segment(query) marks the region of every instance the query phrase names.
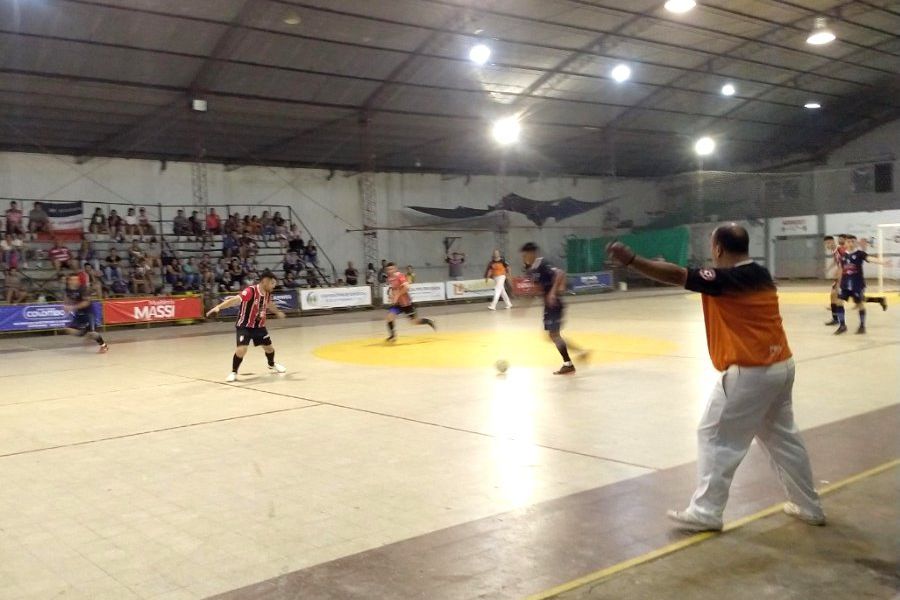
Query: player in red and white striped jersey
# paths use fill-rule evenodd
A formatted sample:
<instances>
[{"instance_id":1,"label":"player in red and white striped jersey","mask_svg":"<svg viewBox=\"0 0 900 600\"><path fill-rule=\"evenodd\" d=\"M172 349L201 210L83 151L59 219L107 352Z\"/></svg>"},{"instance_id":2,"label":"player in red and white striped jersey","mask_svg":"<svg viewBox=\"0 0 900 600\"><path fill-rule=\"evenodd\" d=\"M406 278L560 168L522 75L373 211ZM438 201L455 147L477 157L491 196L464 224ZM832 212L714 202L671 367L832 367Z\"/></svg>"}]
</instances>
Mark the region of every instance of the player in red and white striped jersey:
<instances>
[{"instance_id":1,"label":"player in red and white striped jersey","mask_svg":"<svg viewBox=\"0 0 900 600\"><path fill-rule=\"evenodd\" d=\"M269 371L285 374L287 368L275 362L275 350L266 328L266 314L270 311L278 318L284 318L284 314L271 300L271 293L278 283L275 275L267 269L261 274L259 283L245 288L239 295L230 297L208 311L207 316L218 314L220 310L241 304L236 325L237 346L233 357L232 370L226 379L227 382L234 382L237 378L237 372L251 342L256 346L262 345L267 359Z\"/></svg>"}]
</instances>

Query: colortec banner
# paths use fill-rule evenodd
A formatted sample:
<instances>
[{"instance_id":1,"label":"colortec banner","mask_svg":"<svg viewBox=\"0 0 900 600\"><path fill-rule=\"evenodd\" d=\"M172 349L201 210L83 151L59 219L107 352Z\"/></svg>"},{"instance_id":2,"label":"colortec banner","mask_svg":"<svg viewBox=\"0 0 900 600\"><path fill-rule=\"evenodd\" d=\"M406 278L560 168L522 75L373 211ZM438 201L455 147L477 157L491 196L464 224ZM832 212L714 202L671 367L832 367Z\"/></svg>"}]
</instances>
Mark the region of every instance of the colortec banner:
<instances>
[{"instance_id":1,"label":"colortec banner","mask_svg":"<svg viewBox=\"0 0 900 600\"><path fill-rule=\"evenodd\" d=\"M42 304L0 306L0 331L17 331L58 329L66 326L73 316L65 310L62 304ZM92 306L94 312L96 325L99 326L102 318L100 304L95 301Z\"/></svg>"},{"instance_id":2,"label":"colortec banner","mask_svg":"<svg viewBox=\"0 0 900 600\"><path fill-rule=\"evenodd\" d=\"M613 285L613 280L612 273L604 271L600 272L573 274L567 275L567 285L570 290L577 292L599 291L612 289Z\"/></svg>"},{"instance_id":3,"label":"colortec banner","mask_svg":"<svg viewBox=\"0 0 900 600\"><path fill-rule=\"evenodd\" d=\"M441 282L433 282L431 283L414 283L410 285L410 295L413 302L423 302L442 301L446 299L445 292L445 283ZM385 304L389 303L389 288L385 285L382 289L382 302Z\"/></svg>"},{"instance_id":4,"label":"colortec banner","mask_svg":"<svg viewBox=\"0 0 900 600\"><path fill-rule=\"evenodd\" d=\"M51 232L55 234L77 235L80 236L83 230L82 215L82 202L42 202L42 205L49 218Z\"/></svg>"},{"instance_id":5,"label":"colortec banner","mask_svg":"<svg viewBox=\"0 0 900 600\"><path fill-rule=\"evenodd\" d=\"M495 285L493 280L477 279L479 280L448 281L446 284L447 300L452 300L459 299L492 297L494 292Z\"/></svg>"},{"instance_id":6,"label":"colortec banner","mask_svg":"<svg viewBox=\"0 0 900 600\"><path fill-rule=\"evenodd\" d=\"M370 286L319 288L300 291L300 304L302 310L318 310L347 307L366 306L372 305L372 292Z\"/></svg>"},{"instance_id":7,"label":"colortec banner","mask_svg":"<svg viewBox=\"0 0 900 600\"><path fill-rule=\"evenodd\" d=\"M297 290L290 290L281 292L273 292L271 296L277 308L283 311L294 311L298 309L299 305L299 295ZM219 312L219 316L226 317L237 316L240 309L240 305L224 309ZM236 294L225 294L220 297L220 301L235 295Z\"/></svg>"},{"instance_id":8,"label":"colortec banner","mask_svg":"<svg viewBox=\"0 0 900 600\"><path fill-rule=\"evenodd\" d=\"M158 322L187 319L199 319L203 317L202 299L197 296L186 296L184 297L162 297L131 299L114 299L108 300L103 303L104 322L109 325L114 324L128 324Z\"/></svg>"}]
</instances>

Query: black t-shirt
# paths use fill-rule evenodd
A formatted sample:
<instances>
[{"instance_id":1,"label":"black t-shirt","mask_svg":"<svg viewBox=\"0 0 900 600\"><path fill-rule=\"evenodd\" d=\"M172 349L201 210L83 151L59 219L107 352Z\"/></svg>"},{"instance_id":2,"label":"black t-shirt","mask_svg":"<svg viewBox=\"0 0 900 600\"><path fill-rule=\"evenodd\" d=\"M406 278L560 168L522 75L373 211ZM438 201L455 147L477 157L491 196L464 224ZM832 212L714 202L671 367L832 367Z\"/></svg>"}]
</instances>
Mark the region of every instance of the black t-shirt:
<instances>
[{"instance_id":1,"label":"black t-shirt","mask_svg":"<svg viewBox=\"0 0 900 600\"><path fill-rule=\"evenodd\" d=\"M724 294L754 292L775 289L775 284L768 270L755 262L751 262L729 268L709 268L689 269L685 286L687 290L714 296L719 296Z\"/></svg>"},{"instance_id":2,"label":"black t-shirt","mask_svg":"<svg viewBox=\"0 0 900 600\"><path fill-rule=\"evenodd\" d=\"M358 270L354 269L349 269L349 268L345 270L345 275L348 285L356 285L358 281Z\"/></svg>"},{"instance_id":3,"label":"black t-shirt","mask_svg":"<svg viewBox=\"0 0 900 600\"><path fill-rule=\"evenodd\" d=\"M545 298L554 288L556 275L559 270L542 257L537 259L532 265L528 266L526 273L534 284L540 286L543 292ZM561 300L557 297L557 304L561 306Z\"/></svg>"}]
</instances>

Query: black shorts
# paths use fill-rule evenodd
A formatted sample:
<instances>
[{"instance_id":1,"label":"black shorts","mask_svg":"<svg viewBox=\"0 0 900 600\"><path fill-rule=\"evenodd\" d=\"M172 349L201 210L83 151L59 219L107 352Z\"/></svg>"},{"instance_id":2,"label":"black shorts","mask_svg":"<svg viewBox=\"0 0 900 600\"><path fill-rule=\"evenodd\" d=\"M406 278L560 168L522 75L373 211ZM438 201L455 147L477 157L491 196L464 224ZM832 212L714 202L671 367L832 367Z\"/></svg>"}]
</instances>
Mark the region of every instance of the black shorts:
<instances>
[{"instance_id":1,"label":"black shorts","mask_svg":"<svg viewBox=\"0 0 900 600\"><path fill-rule=\"evenodd\" d=\"M78 335L83 336L90 332L94 331L95 327L94 314L89 310L87 311L77 311L73 316L67 327L78 330Z\"/></svg>"},{"instance_id":2,"label":"black shorts","mask_svg":"<svg viewBox=\"0 0 900 600\"><path fill-rule=\"evenodd\" d=\"M860 277L844 277L842 280L838 295L841 300L846 300L853 298L856 303L863 302L865 298L865 280Z\"/></svg>"},{"instance_id":3,"label":"black shorts","mask_svg":"<svg viewBox=\"0 0 900 600\"><path fill-rule=\"evenodd\" d=\"M561 329L564 313L564 308L562 304L557 304L556 306L552 307L545 306L543 317L544 331L558 331Z\"/></svg>"},{"instance_id":4,"label":"black shorts","mask_svg":"<svg viewBox=\"0 0 900 600\"><path fill-rule=\"evenodd\" d=\"M252 340L254 346L268 346L272 345L272 341L265 326L260 328L236 328L236 334L237 346L249 346Z\"/></svg>"},{"instance_id":5,"label":"black shorts","mask_svg":"<svg viewBox=\"0 0 900 600\"><path fill-rule=\"evenodd\" d=\"M406 306L401 306L395 304L388 309L390 313L394 314L396 316L403 314L407 315L411 320L417 317L416 308L414 304L410 304Z\"/></svg>"}]
</instances>

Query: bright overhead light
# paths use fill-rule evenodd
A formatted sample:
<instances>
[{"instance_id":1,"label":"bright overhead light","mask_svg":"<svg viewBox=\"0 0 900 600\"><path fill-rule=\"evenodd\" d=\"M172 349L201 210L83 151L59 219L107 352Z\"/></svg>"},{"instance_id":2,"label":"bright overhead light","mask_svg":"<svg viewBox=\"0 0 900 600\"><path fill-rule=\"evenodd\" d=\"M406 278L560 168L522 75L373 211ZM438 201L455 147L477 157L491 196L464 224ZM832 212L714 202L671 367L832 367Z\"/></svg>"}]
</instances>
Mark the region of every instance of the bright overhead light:
<instances>
[{"instance_id":1,"label":"bright overhead light","mask_svg":"<svg viewBox=\"0 0 900 600\"><path fill-rule=\"evenodd\" d=\"M821 104L815 101L811 101L804 104L804 107L808 109L819 109L821 108Z\"/></svg>"},{"instance_id":2,"label":"bright overhead light","mask_svg":"<svg viewBox=\"0 0 900 600\"><path fill-rule=\"evenodd\" d=\"M732 96L736 93L736 89L734 85L730 84L724 84L721 89L721 93L726 96Z\"/></svg>"},{"instance_id":3,"label":"bright overhead light","mask_svg":"<svg viewBox=\"0 0 900 600\"><path fill-rule=\"evenodd\" d=\"M470 49L469 54L469 59L473 62L479 65L485 65L491 56L491 50L487 45L481 44L477 44Z\"/></svg>"},{"instance_id":4,"label":"bright overhead light","mask_svg":"<svg viewBox=\"0 0 900 600\"><path fill-rule=\"evenodd\" d=\"M814 28L806 40L808 44L815 45L823 45L833 42L836 38L835 34L828 28L826 17L816 17Z\"/></svg>"},{"instance_id":5,"label":"bright overhead light","mask_svg":"<svg viewBox=\"0 0 900 600\"><path fill-rule=\"evenodd\" d=\"M697 140L694 147L695 152L700 156L706 156L713 153L716 145L714 140L706 135Z\"/></svg>"},{"instance_id":6,"label":"bright overhead light","mask_svg":"<svg viewBox=\"0 0 900 600\"><path fill-rule=\"evenodd\" d=\"M668 0L664 5L665 9L674 13L686 13L696 6L695 0Z\"/></svg>"},{"instance_id":7,"label":"bright overhead light","mask_svg":"<svg viewBox=\"0 0 900 600\"><path fill-rule=\"evenodd\" d=\"M519 122L518 117L514 116L504 118L500 119L495 122L492 128L492 135L497 142L502 145L509 145L518 141L521 131L521 126Z\"/></svg>"},{"instance_id":8,"label":"bright overhead light","mask_svg":"<svg viewBox=\"0 0 900 600\"><path fill-rule=\"evenodd\" d=\"M283 18L283 22L288 25L293 26L300 24L302 20L300 16L296 13L290 12Z\"/></svg>"},{"instance_id":9,"label":"bright overhead light","mask_svg":"<svg viewBox=\"0 0 900 600\"><path fill-rule=\"evenodd\" d=\"M629 79L631 75L631 69L627 65L621 64L613 68L611 72L611 77L617 82L621 83Z\"/></svg>"}]
</instances>

